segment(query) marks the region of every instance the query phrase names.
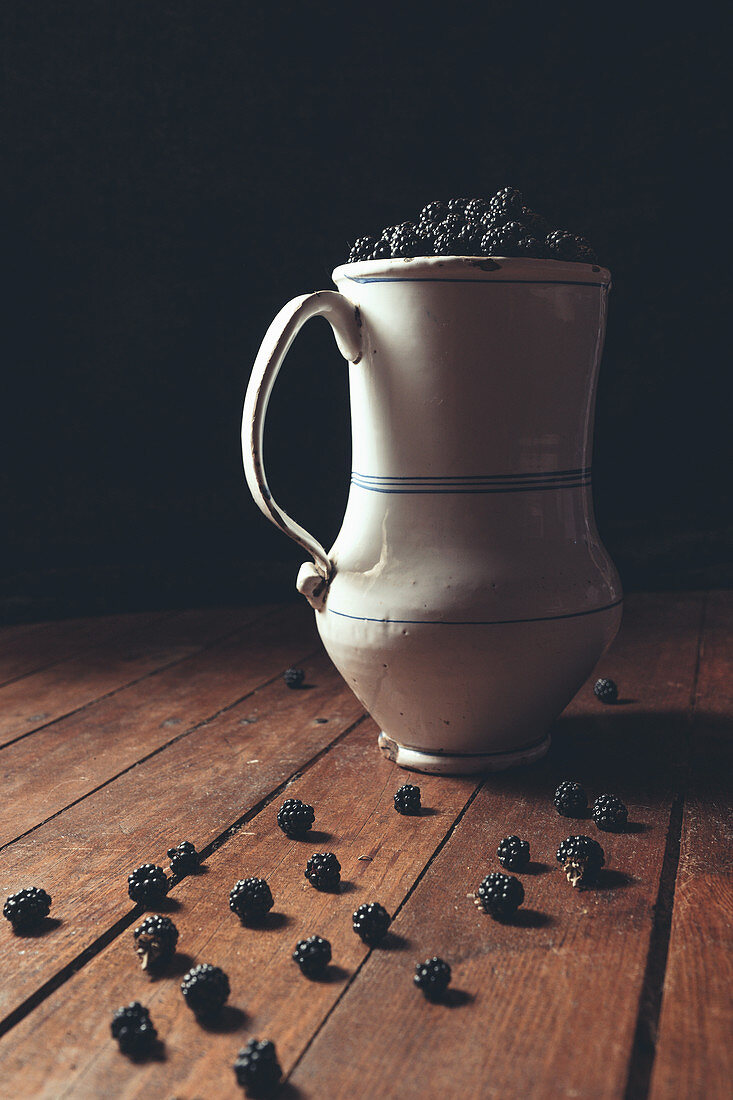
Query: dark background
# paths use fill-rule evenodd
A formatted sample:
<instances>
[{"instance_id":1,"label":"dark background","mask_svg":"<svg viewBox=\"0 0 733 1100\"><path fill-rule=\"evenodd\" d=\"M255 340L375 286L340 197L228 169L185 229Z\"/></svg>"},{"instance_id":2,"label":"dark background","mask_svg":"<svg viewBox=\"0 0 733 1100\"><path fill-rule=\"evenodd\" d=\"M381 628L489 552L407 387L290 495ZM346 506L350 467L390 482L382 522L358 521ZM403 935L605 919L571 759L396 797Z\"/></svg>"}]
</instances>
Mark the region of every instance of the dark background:
<instances>
[{"instance_id":1,"label":"dark background","mask_svg":"<svg viewBox=\"0 0 733 1100\"><path fill-rule=\"evenodd\" d=\"M261 337L277 309L293 295L324 287L356 237L410 217L432 198L489 194L508 184L522 188L529 202L556 223L586 234L615 278L598 401L594 478L598 525L628 588L727 585L733 579L729 447L726 256L720 225L727 207L723 79L729 65L722 5L705 8L704 27L689 13L663 18L583 7L474 5L380 7L218 3L36 3L5 3L2 47L9 94L4 170L4 371L0 611L5 620L124 609L290 597L302 552L266 522L250 500L241 471L239 425L244 388ZM300 335L271 403L267 454L270 482L281 503L327 544L338 529L348 487L349 439L346 369L321 321Z\"/></svg>"}]
</instances>

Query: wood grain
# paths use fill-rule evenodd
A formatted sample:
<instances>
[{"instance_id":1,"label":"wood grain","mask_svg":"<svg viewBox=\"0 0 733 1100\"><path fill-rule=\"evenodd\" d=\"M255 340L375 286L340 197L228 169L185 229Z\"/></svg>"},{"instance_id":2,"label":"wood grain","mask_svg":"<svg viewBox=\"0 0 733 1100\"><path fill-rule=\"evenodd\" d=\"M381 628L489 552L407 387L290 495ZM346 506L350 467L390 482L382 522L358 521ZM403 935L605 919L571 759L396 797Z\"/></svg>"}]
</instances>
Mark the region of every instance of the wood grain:
<instances>
[{"instance_id":1,"label":"wood grain","mask_svg":"<svg viewBox=\"0 0 733 1100\"><path fill-rule=\"evenodd\" d=\"M137 613L91 618L30 624L20 627L6 627L0 631L0 685L59 662L98 645L115 636L123 635L133 631L143 633L155 622L170 616L170 612Z\"/></svg>"},{"instance_id":2,"label":"wood grain","mask_svg":"<svg viewBox=\"0 0 733 1100\"><path fill-rule=\"evenodd\" d=\"M686 793L670 943L650 1095L656 1100L679 1096L691 1100L728 1100L733 1079L733 830L731 806L731 779L733 775L733 592L711 595L704 636L688 782Z\"/></svg>"},{"instance_id":3,"label":"wood grain","mask_svg":"<svg viewBox=\"0 0 733 1100\"><path fill-rule=\"evenodd\" d=\"M420 777L424 803L431 811L418 818L403 818L393 810L393 793L405 776L377 753L375 724L363 722L286 791L288 796L305 798L317 808L317 834L307 841L285 839L274 822L276 804L267 807L209 858L207 874L183 881L174 893L180 907L173 916L181 932L180 947L187 955L176 976L151 984L137 967L128 932L44 1002L0 1042L5 1087L15 1096L98 1097L113 1084L118 1096L241 1097L230 1066L248 1033L275 1035L283 1066L288 1069L369 951L351 929L351 913L361 902L379 899L391 912L400 904L475 788L475 780ZM225 967L232 985L232 1007L218 1027L207 1031L195 1022L177 989L181 971L194 961L211 961ZM134 1066L121 1057L108 1035L111 1011L135 997L147 1004L165 1043L165 1060ZM228 891L236 880L251 874L267 875L275 898L275 910L262 929L244 928L228 909ZM328 981L313 983L302 977L290 957L297 940L316 931L331 940L335 962ZM333 849L340 859L345 887L340 894L320 894L303 879L304 865L313 850ZM407 944L394 938L379 950L391 960L406 953Z\"/></svg>"},{"instance_id":4,"label":"wood grain","mask_svg":"<svg viewBox=\"0 0 733 1100\"><path fill-rule=\"evenodd\" d=\"M299 660L317 645L311 614L298 606L269 616L121 690L1 751L0 766L3 776L3 800L0 809L0 845L4 845L107 782L138 761L235 702L268 679L279 674L296 655Z\"/></svg>"},{"instance_id":5,"label":"wood grain","mask_svg":"<svg viewBox=\"0 0 733 1100\"><path fill-rule=\"evenodd\" d=\"M0 853L0 894L4 896L28 884L42 885L53 897L53 917L61 924L38 938L17 937L0 928L0 972L13 973L13 982L0 983L0 1022L72 961L95 939L132 910L126 891L126 876L132 868L146 861L168 866L166 851L173 844L187 838L203 850L363 715L363 709L323 653L307 664L309 690L290 691L280 679L250 694L244 701L193 730ZM274 668L282 663L274 653Z\"/></svg>"},{"instance_id":6,"label":"wood grain","mask_svg":"<svg viewBox=\"0 0 733 1100\"><path fill-rule=\"evenodd\" d=\"M626 707L602 708L587 688L557 728L552 756L538 768L488 778L455 832L426 873L395 922L395 931L410 942L410 951L390 958L375 951L304 1055L291 1080L302 1096L363 1097L378 1095L439 1096L459 1093L470 1096L617 1098L624 1095L676 777L675 767L684 748L688 709L693 689L700 620L700 598L664 601L653 650L636 644L647 632L636 628L633 604L615 650L601 666L602 673L626 669L621 695L638 701ZM509 832L529 839L536 871L523 876L527 902L514 924L499 924L478 912L467 897L489 870L498 870L496 843ZM628 805L633 829L622 835L600 834L592 822L560 819L550 803L555 784L560 777L580 779L592 797L605 791L617 792ZM601 839L608 864L598 889L573 891L556 866L555 849L564 836L583 832ZM454 969L455 998L447 1005L427 1005L412 984L415 961L435 954L444 956ZM658 695L667 697L664 718L654 713Z\"/></svg>"},{"instance_id":7,"label":"wood grain","mask_svg":"<svg viewBox=\"0 0 733 1100\"><path fill-rule=\"evenodd\" d=\"M207 610L160 618L140 630L112 636L92 649L40 671L9 683L0 689L0 747L50 723L192 654L214 641L260 617L265 613L263 609L238 609L233 611Z\"/></svg>"},{"instance_id":8,"label":"wood grain","mask_svg":"<svg viewBox=\"0 0 733 1100\"><path fill-rule=\"evenodd\" d=\"M0 1039L3 1091L14 1097L162 1096L184 1100L240 1096L230 1065L249 1034L274 1038L289 1080L281 1095L292 1098L424 1096L623 1097L633 1059L663 869L668 869L670 812L684 783L703 596L657 594L630 598L622 633L597 672L618 679L622 702L603 708L586 684L558 724L551 757L535 768L474 781L417 776L429 811L419 819L401 818L392 809L392 791L409 777L376 754L375 728L323 655L308 664L310 690L290 693L279 679L283 667L299 661L288 614L270 636L254 626L228 642L183 660L192 678L165 669L70 717L65 740L45 742L51 726L0 752L0 763L23 744L48 744L50 760L36 771L42 792L53 800L56 777L106 773L108 760L128 761L96 790L80 785L79 800L0 852L0 889L41 870L61 921L26 939L0 929L0 972L14 976L0 987L4 1020L13 1027ZM727 731L733 700L721 654L729 643L732 598L721 593L711 604L698 681L695 739L707 744L690 774L667 979L652 1088L654 1097L718 1096L731 1070L720 1046L730 1025L725 907L730 895L726 785ZM137 967L130 940L136 918L124 893L125 872L143 859L163 860L167 845L184 838L212 847L205 872L174 887L170 912L182 932L173 974L150 983ZM497 870L496 843L509 831L530 839L534 864L522 878L528 898L516 923L501 925L478 913L468 896L488 870ZM560 819L549 804L557 780L579 778L592 797L610 788L628 802L632 828L624 835L601 834L592 822ZM194 961L219 962L232 979L232 1006L211 1030L196 1024L177 989L181 975ZM135 997L149 1005L163 1042L158 1061L136 1066L121 1057L108 1035L111 1012ZM598 889L574 892L556 868L554 852L562 837L579 831L601 839L609 863ZM227 908L231 883L248 874L266 874L274 890L275 910L262 929L243 928ZM369 952L352 933L349 915L364 900L378 900L397 913L389 943ZM415 960L440 953L454 965L453 992L445 1005L428 1005L411 983ZM307 982L289 959L296 939L313 932L328 936L334 946L334 964L325 982ZM311 843L288 841L273 823L279 799L296 794L317 805L317 832ZM331 848L339 855L348 887L339 895L319 895L301 876L308 853ZM245 665L255 692L217 707ZM160 726L170 714L183 720L160 739ZM721 874L710 875L707 845L712 845ZM312 639L312 614L304 608L303 637ZM10 769L11 784L18 768L35 765L30 753ZM62 747L80 723L75 751ZM162 693L145 686L166 678Z\"/></svg>"}]
</instances>

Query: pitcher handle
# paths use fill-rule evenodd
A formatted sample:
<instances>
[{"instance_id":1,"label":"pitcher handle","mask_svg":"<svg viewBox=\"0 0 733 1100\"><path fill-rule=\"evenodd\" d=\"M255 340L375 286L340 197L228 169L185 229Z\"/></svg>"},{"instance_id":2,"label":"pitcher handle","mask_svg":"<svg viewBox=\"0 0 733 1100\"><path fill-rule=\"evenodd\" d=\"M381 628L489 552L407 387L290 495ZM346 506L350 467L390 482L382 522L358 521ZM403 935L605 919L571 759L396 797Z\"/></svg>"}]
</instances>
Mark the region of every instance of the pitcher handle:
<instances>
[{"instance_id":1,"label":"pitcher handle","mask_svg":"<svg viewBox=\"0 0 733 1100\"><path fill-rule=\"evenodd\" d=\"M252 496L262 512L286 534L303 547L314 558L315 568L304 565L298 580L298 587L316 607L323 600L318 598L332 577L333 565L321 543L295 521L276 504L268 487L263 458L263 439L265 420L270 395L284 359L300 328L312 317L323 316L331 324L340 353L350 362L357 363L362 355L361 321L358 309L338 292L322 291L296 297L282 308L269 327L257 355L245 396L242 426L242 447L245 476Z\"/></svg>"}]
</instances>

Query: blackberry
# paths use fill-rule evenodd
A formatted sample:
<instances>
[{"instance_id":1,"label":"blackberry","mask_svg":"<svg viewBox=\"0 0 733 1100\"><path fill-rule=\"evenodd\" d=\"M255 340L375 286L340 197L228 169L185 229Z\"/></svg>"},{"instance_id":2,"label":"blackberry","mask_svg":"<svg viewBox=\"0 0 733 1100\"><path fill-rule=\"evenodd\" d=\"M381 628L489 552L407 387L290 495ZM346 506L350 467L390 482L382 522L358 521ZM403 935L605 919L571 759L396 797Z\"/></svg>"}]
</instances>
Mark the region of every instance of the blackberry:
<instances>
[{"instance_id":1,"label":"blackberry","mask_svg":"<svg viewBox=\"0 0 733 1100\"><path fill-rule=\"evenodd\" d=\"M181 877L191 874L198 870L199 866L199 856L194 845L188 841L183 841L176 846L168 849L167 854L170 860L170 869L172 874L176 876Z\"/></svg>"},{"instance_id":2,"label":"blackberry","mask_svg":"<svg viewBox=\"0 0 733 1100\"><path fill-rule=\"evenodd\" d=\"M464 223L462 217L454 213L450 213L440 222L435 225L434 230L434 234L437 238L438 235L457 236L459 233Z\"/></svg>"},{"instance_id":3,"label":"blackberry","mask_svg":"<svg viewBox=\"0 0 733 1100\"><path fill-rule=\"evenodd\" d=\"M462 217L455 213L451 213L433 228L433 250L436 255L458 255L463 251L464 245L461 239L461 234L464 228L464 222Z\"/></svg>"},{"instance_id":4,"label":"blackberry","mask_svg":"<svg viewBox=\"0 0 733 1100\"><path fill-rule=\"evenodd\" d=\"M518 879L499 872L492 872L484 878L478 888L478 895L477 904L493 917L502 920L510 918L515 914L517 909L524 902L524 888Z\"/></svg>"},{"instance_id":5,"label":"blackberry","mask_svg":"<svg viewBox=\"0 0 733 1100\"><path fill-rule=\"evenodd\" d=\"M449 964L439 957L435 956L425 961L417 964L414 977L414 982L428 1000L438 1000L444 995L451 980L451 969Z\"/></svg>"},{"instance_id":6,"label":"blackberry","mask_svg":"<svg viewBox=\"0 0 733 1100\"><path fill-rule=\"evenodd\" d=\"M348 262L354 262L371 259L376 241L374 237L370 236L364 236L356 240L350 250L348 258Z\"/></svg>"},{"instance_id":7,"label":"blackberry","mask_svg":"<svg viewBox=\"0 0 733 1100\"><path fill-rule=\"evenodd\" d=\"M612 679L605 678L601 678L596 681L593 691L595 696L603 703L608 705L616 703L618 698L618 688L616 684Z\"/></svg>"},{"instance_id":8,"label":"blackberry","mask_svg":"<svg viewBox=\"0 0 733 1100\"><path fill-rule=\"evenodd\" d=\"M238 1054L233 1067L238 1084L244 1088L247 1094L252 1097L265 1096L274 1091L282 1076L282 1071L277 1058L276 1048L272 1041L252 1038Z\"/></svg>"},{"instance_id":9,"label":"blackberry","mask_svg":"<svg viewBox=\"0 0 733 1100\"><path fill-rule=\"evenodd\" d=\"M195 965L185 976L181 983L181 991L188 1006L197 1017L204 1018L215 1014L222 1008L230 993L230 987L228 977L221 968L207 963Z\"/></svg>"},{"instance_id":10,"label":"blackberry","mask_svg":"<svg viewBox=\"0 0 733 1100\"><path fill-rule=\"evenodd\" d=\"M169 917L157 915L152 915L145 918L133 933L135 949L140 959L143 970L162 970L170 961L174 954L179 936L178 929Z\"/></svg>"},{"instance_id":11,"label":"blackberry","mask_svg":"<svg viewBox=\"0 0 733 1100\"><path fill-rule=\"evenodd\" d=\"M394 807L397 812L404 815L412 815L419 814L421 809L421 796L420 787L408 784L403 784L396 792L394 796Z\"/></svg>"},{"instance_id":12,"label":"blackberry","mask_svg":"<svg viewBox=\"0 0 733 1100\"><path fill-rule=\"evenodd\" d=\"M382 940L387 932L391 919L385 908L377 902L361 904L353 914L352 921L353 930L366 945L373 946Z\"/></svg>"},{"instance_id":13,"label":"blackberry","mask_svg":"<svg viewBox=\"0 0 733 1100\"><path fill-rule=\"evenodd\" d=\"M602 847L592 838L585 836L567 837L558 848L556 858L562 866L568 880L573 887L590 885L595 882L605 861L605 857Z\"/></svg>"},{"instance_id":14,"label":"blackberry","mask_svg":"<svg viewBox=\"0 0 733 1100\"><path fill-rule=\"evenodd\" d=\"M304 875L317 889L325 891L334 891L339 887L341 866L335 854L331 852L313 854L308 860Z\"/></svg>"},{"instance_id":15,"label":"blackberry","mask_svg":"<svg viewBox=\"0 0 733 1100\"><path fill-rule=\"evenodd\" d=\"M286 799L277 814L277 824L284 833L293 839L305 835L313 825L315 820L314 808L298 799Z\"/></svg>"},{"instance_id":16,"label":"blackberry","mask_svg":"<svg viewBox=\"0 0 733 1100\"><path fill-rule=\"evenodd\" d=\"M164 871L160 866L153 864L145 864L132 871L128 877L128 894L132 901L145 907L154 907L166 896L170 887L170 882Z\"/></svg>"},{"instance_id":17,"label":"blackberry","mask_svg":"<svg viewBox=\"0 0 733 1100\"><path fill-rule=\"evenodd\" d=\"M563 781L557 788L554 795L553 801L558 813L562 816L569 817L585 817L588 805L587 795L579 783L571 781Z\"/></svg>"},{"instance_id":18,"label":"blackberry","mask_svg":"<svg viewBox=\"0 0 733 1100\"><path fill-rule=\"evenodd\" d=\"M516 246L516 255L529 258L547 258L547 250L544 242L530 235L527 235L520 238Z\"/></svg>"},{"instance_id":19,"label":"blackberry","mask_svg":"<svg viewBox=\"0 0 733 1100\"><path fill-rule=\"evenodd\" d=\"M332 957L332 951L329 941L317 935L312 935L306 939L299 941L294 949L292 957L306 977L313 979L321 977L324 973Z\"/></svg>"},{"instance_id":20,"label":"blackberry","mask_svg":"<svg viewBox=\"0 0 733 1100\"><path fill-rule=\"evenodd\" d=\"M457 234L436 232L433 241L433 253L437 256L453 256L461 254L462 248Z\"/></svg>"},{"instance_id":21,"label":"blackberry","mask_svg":"<svg viewBox=\"0 0 733 1100\"><path fill-rule=\"evenodd\" d=\"M526 206L522 206L521 214L515 219L521 222L532 235L532 236L541 238L543 242L551 230L549 224L543 216Z\"/></svg>"},{"instance_id":22,"label":"blackberry","mask_svg":"<svg viewBox=\"0 0 733 1100\"><path fill-rule=\"evenodd\" d=\"M500 863L505 869L513 871L520 872L527 867L530 857L529 842L521 840L516 834L504 838L500 843L497 850L497 856Z\"/></svg>"},{"instance_id":23,"label":"blackberry","mask_svg":"<svg viewBox=\"0 0 733 1100\"><path fill-rule=\"evenodd\" d=\"M485 217L490 216L490 207L488 202L482 199L471 199L466 205L464 212L464 216L467 222L481 222Z\"/></svg>"},{"instance_id":24,"label":"blackberry","mask_svg":"<svg viewBox=\"0 0 733 1100\"><path fill-rule=\"evenodd\" d=\"M157 1038L157 1032L150 1018L149 1010L138 1002L133 1002L128 1005L121 1007L115 1012L111 1022L111 1033L113 1038L117 1040L121 1052L134 1058L141 1058L150 1052Z\"/></svg>"},{"instance_id":25,"label":"blackberry","mask_svg":"<svg viewBox=\"0 0 733 1100\"><path fill-rule=\"evenodd\" d=\"M461 228L456 238L459 254L471 256L480 254L481 246L481 242L486 229L477 221L467 221Z\"/></svg>"},{"instance_id":26,"label":"blackberry","mask_svg":"<svg viewBox=\"0 0 733 1100\"><path fill-rule=\"evenodd\" d=\"M525 239L527 234L526 228L516 221L509 221L488 229L481 240L481 249L484 254L510 257L519 254L519 242Z\"/></svg>"},{"instance_id":27,"label":"blackberry","mask_svg":"<svg viewBox=\"0 0 733 1100\"><path fill-rule=\"evenodd\" d=\"M430 224L425 223L420 223L415 229L417 254L422 255L431 255L433 252L433 243L434 239L433 228Z\"/></svg>"},{"instance_id":28,"label":"blackberry","mask_svg":"<svg viewBox=\"0 0 733 1100\"><path fill-rule=\"evenodd\" d=\"M392 254L391 246L391 242L389 238L382 235L375 243L372 255L370 258L377 259L390 258Z\"/></svg>"},{"instance_id":29,"label":"blackberry","mask_svg":"<svg viewBox=\"0 0 733 1100\"><path fill-rule=\"evenodd\" d=\"M592 813L593 818L598 828L604 831L619 832L623 831L627 825L628 811L622 801L615 796L607 794L602 794L594 802Z\"/></svg>"},{"instance_id":30,"label":"blackberry","mask_svg":"<svg viewBox=\"0 0 733 1100\"><path fill-rule=\"evenodd\" d=\"M489 203L489 213L496 222L506 222L521 215L523 207L523 200L521 192L513 188L507 187L502 189L493 196Z\"/></svg>"},{"instance_id":31,"label":"blackberry","mask_svg":"<svg viewBox=\"0 0 733 1100\"><path fill-rule=\"evenodd\" d=\"M264 878L250 877L244 880L239 880L230 891L229 900L230 909L244 922L254 922L261 921L272 908L274 903L270 887Z\"/></svg>"},{"instance_id":32,"label":"blackberry","mask_svg":"<svg viewBox=\"0 0 733 1100\"><path fill-rule=\"evenodd\" d=\"M446 204L440 201L433 201L424 206L419 217L419 223L424 226L435 226L445 218L449 212Z\"/></svg>"},{"instance_id":33,"label":"blackberry","mask_svg":"<svg viewBox=\"0 0 733 1100\"><path fill-rule=\"evenodd\" d=\"M419 238L414 224L410 222L405 222L395 227L391 237L391 253L393 258L408 257L415 256L419 251Z\"/></svg>"},{"instance_id":34,"label":"blackberry","mask_svg":"<svg viewBox=\"0 0 733 1100\"><path fill-rule=\"evenodd\" d=\"M20 930L29 929L37 925L49 915L52 900L51 896L42 888L32 887L23 889L7 898L3 907L3 915L13 926L14 930Z\"/></svg>"},{"instance_id":35,"label":"blackberry","mask_svg":"<svg viewBox=\"0 0 733 1100\"><path fill-rule=\"evenodd\" d=\"M305 674L302 669L294 668L287 668L283 674L283 678L286 685L292 689L297 689L301 687L305 679Z\"/></svg>"},{"instance_id":36,"label":"blackberry","mask_svg":"<svg viewBox=\"0 0 733 1100\"><path fill-rule=\"evenodd\" d=\"M450 214L461 216L464 214L466 208L471 200L466 198L456 198L448 201L446 205L449 213Z\"/></svg>"},{"instance_id":37,"label":"blackberry","mask_svg":"<svg viewBox=\"0 0 733 1100\"><path fill-rule=\"evenodd\" d=\"M566 230L555 230L547 235L546 243L553 259L575 262L596 263L597 259L593 250L590 245L583 237L575 235Z\"/></svg>"}]
</instances>

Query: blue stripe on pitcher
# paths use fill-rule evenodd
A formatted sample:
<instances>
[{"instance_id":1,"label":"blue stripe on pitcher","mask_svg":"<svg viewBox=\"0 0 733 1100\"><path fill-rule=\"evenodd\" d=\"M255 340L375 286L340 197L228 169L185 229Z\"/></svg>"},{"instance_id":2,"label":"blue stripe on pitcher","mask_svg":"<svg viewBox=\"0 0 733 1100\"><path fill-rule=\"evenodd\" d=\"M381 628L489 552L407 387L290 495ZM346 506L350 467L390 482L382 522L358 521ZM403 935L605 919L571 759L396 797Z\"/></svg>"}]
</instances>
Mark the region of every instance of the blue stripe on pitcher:
<instances>
[{"instance_id":1,"label":"blue stripe on pitcher","mask_svg":"<svg viewBox=\"0 0 733 1100\"><path fill-rule=\"evenodd\" d=\"M417 475L413 476L386 476L366 474L352 471L351 483L364 490L383 493L510 493L584 487L590 484L591 470L588 466L569 470L560 471L486 475L444 476Z\"/></svg>"},{"instance_id":2,"label":"blue stripe on pitcher","mask_svg":"<svg viewBox=\"0 0 733 1100\"><path fill-rule=\"evenodd\" d=\"M359 621L381 623L385 625L420 625L465 626L469 625L484 626L509 625L559 620L587 616L604 612L623 604L623 596L600 607L573 612L533 617L495 620L463 620L459 621L442 619L436 620L423 619L419 620L406 620L386 618L367 617L343 612L327 606L328 613L338 616Z\"/></svg>"}]
</instances>

